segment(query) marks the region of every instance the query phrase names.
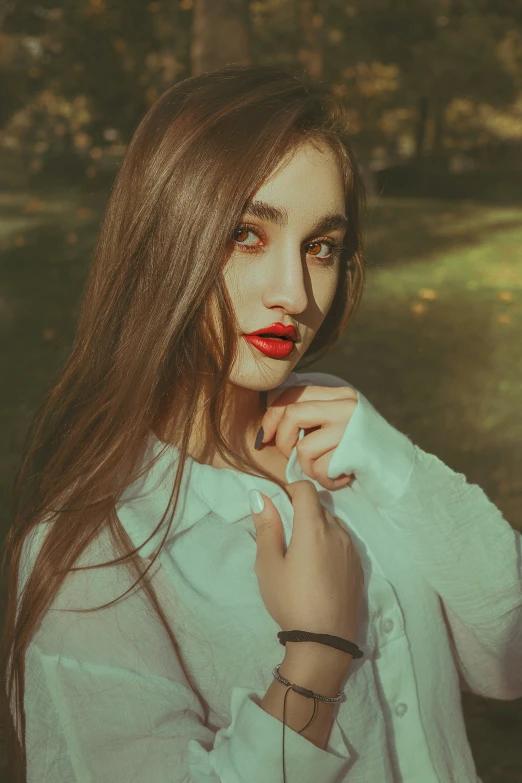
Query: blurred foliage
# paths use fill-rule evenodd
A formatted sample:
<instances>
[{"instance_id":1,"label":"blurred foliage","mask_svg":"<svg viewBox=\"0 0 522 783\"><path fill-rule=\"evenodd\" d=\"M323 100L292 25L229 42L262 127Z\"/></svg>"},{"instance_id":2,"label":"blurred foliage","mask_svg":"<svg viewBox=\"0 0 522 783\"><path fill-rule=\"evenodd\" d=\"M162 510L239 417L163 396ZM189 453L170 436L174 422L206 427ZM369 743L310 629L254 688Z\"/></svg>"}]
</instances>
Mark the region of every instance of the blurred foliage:
<instances>
[{"instance_id":1,"label":"blurred foliage","mask_svg":"<svg viewBox=\"0 0 522 783\"><path fill-rule=\"evenodd\" d=\"M470 150L522 138L522 5L519 0L249 0L234 0L244 12L250 63L279 63L297 71L306 70L318 79L327 80L348 109L355 148L363 164L378 169L408 158ZM67 172L95 177L106 147L122 152L147 108L170 86L197 71L194 42L208 46L211 40L217 61L227 61L227 36L214 28L221 12L225 16L226 0L213 0L210 15L208 0L63 0L58 7L56 0L10 0L0 13L0 144L31 151L30 171L57 170L57 156L65 156Z\"/></svg>"},{"instance_id":2,"label":"blurred foliage","mask_svg":"<svg viewBox=\"0 0 522 783\"><path fill-rule=\"evenodd\" d=\"M178 52L185 49L187 36L181 33L189 29L178 20L177 3L157 2L146 3L141 0L89 1L66 0L59 8L50 8L26 2L11 3L12 12L4 17L3 28L5 34L20 35L20 45L29 51L28 72L32 80L27 89L27 100L32 99L42 91L49 91L72 104L80 96L85 99L89 112L89 130L95 144L103 141L103 130L108 126L115 126L126 141L147 108L165 88L177 80L179 72L187 68L178 61Z\"/></svg>"}]
</instances>

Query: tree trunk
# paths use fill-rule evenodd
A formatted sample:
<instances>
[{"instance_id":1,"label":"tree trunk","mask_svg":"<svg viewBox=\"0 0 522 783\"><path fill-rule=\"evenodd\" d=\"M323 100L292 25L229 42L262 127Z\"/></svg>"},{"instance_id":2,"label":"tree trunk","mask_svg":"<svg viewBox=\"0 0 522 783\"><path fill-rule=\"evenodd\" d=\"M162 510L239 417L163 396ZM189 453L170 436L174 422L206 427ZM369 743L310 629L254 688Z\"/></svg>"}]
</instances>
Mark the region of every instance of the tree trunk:
<instances>
[{"instance_id":1,"label":"tree trunk","mask_svg":"<svg viewBox=\"0 0 522 783\"><path fill-rule=\"evenodd\" d=\"M194 0L192 39L190 53L192 76L222 67L228 64L242 64L247 65L251 63L251 42L249 8L248 0Z\"/></svg>"},{"instance_id":2,"label":"tree trunk","mask_svg":"<svg viewBox=\"0 0 522 783\"><path fill-rule=\"evenodd\" d=\"M429 108L428 103L428 99L424 96L420 96L418 103L418 110L416 134L416 156L417 158L421 157L424 151L424 147L425 143L427 126L428 112Z\"/></svg>"},{"instance_id":3,"label":"tree trunk","mask_svg":"<svg viewBox=\"0 0 522 783\"><path fill-rule=\"evenodd\" d=\"M358 165L364 187L368 198L376 198L378 194L378 187L375 174L371 167L371 159L369 154L365 155L358 154L357 159Z\"/></svg>"},{"instance_id":4,"label":"tree trunk","mask_svg":"<svg viewBox=\"0 0 522 783\"><path fill-rule=\"evenodd\" d=\"M433 149L433 153L437 156L442 150L442 138L444 131L445 109L445 104L441 101L437 101L434 111L434 128Z\"/></svg>"},{"instance_id":5,"label":"tree trunk","mask_svg":"<svg viewBox=\"0 0 522 783\"><path fill-rule=\"evenodd\" d=\"M300 25L302 32L304 47L300 48L298 54L299 59L304 65L306 71L315 79L320 80L323 75L323 54L318 31L322 26L323 21L322 16L318 11L320 4L315 0L303 0L300 3Z\"/></svg>"}]
</instances>

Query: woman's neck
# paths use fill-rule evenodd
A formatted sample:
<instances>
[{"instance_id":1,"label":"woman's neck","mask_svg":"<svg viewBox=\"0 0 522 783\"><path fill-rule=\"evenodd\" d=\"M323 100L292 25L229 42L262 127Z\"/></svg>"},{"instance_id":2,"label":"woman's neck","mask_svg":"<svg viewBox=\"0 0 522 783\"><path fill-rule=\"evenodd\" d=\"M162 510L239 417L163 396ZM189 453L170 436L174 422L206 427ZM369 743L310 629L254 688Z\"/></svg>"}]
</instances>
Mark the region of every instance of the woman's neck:
<instances>
[{"instance_id":1,"label":"woman's neck","mask_svg":"<svg viewBox=\"0 0 522 783\"><path fill-rule=\"evenodd\" d=\"M266 447L259 451L254 450L255 439L265 412L268 392L256 392L255 402L257 407L252 414L252 407L249 411L244 404L233 406L229 405L223 418L224 426L223 436L235 450L242 454L256 459ZM188 445L187 453L198 462L223 467L227 466L214 448L212 441L208 434L209 425L204 410L200 407L196 415ZM159 424L155 430L157 437L164 442L180 447L183 432L182 423L187 417L180 405L177 410L177 416L172 416Z\"/></svg>"}]
</instances>

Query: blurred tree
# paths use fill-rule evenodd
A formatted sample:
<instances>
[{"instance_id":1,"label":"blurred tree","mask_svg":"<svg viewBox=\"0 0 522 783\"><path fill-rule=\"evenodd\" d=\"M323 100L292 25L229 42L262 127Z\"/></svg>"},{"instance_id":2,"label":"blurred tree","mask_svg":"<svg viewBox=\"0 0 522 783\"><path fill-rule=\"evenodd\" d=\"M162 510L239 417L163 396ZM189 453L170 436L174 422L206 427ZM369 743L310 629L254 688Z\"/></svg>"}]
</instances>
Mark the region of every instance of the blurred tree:
<instances>
[{"instance_id":1,"label":"blurred tree","mask_svg":"<svg viewBox=\"0 0 522 783\"><path fill-rule=\"evenodd\" d=\"M452 100L463 98L486 103L496 107L506 106L514 100L517 94L517 84L500 56L499 48L506 34L520 23L511 13L512 2L505 0L505 16L494 10L497 5L487 0L425 0L422 4L415 0L403 0L400 4L392 0L358 0L356 14L360 21L359 28L368 45L368 54L383 63L396 65L401 69L400 89L394 97L396 103L416 108L415 151L419 157L426 151L428 127L431 123L431 151L440 151L445 130L445 111ZM522 68L522 61L518 62L518 69Z\"/></svg>"},{"instance_id":2,"label":"blurred tree","mask_svg":"<svg viewBox=\"0 0 522 783\"><path fill-rule=\"evenodd\" d=\"M298 7L301 37L301 45L297 52L298 58L304 66L306 71L315 79L320 80L323 76L323 47L319 32L322 28L324 24L324 18L319 9L321 5L320 0L300 0Z\"/></svg>"},{"instance_id":3,"label":"blurred tree","mask_svg":"<svg viewBox=\"0 0 522 783\"><path fill-rule=\"evenodd\" d=\"M0 126L1 128L13 113L24 105L31 93L31 78L28 72L31 62L31 56L28 50L21 44L19 36L11 35L0 32Z\"/></svg>"},{"instance_id":4,"label":"blurred tree","mask_svg":"<svg viewBox=\"0 0 522 783\"><path fill-rule=\"evenodd\" d=\"M252 60L251 55L251 36L249 6L248 0L194 0L192 39L190 51L192 75L216 69L230 63L241 64L250 64Z\"/></svg>"},{"instance_id":5,"label":"blurred tree","mask_svg":"<svg viewBox=\"0 0 522 783\"><path fill-rule=\"evenodd\" d=\"M41 0L41 5L25 2L11 3L12 11L4 18L4 31L26 41L31 36L35 50L33 96L45 89L70 102L81 96L85 97L89 114L89 130L93 144L104 143L106 128L115 129L124 144L149 106L164 89L179 78L179 74L187 70L187 63L179 59L188 52L187 29L191 21L177 2L166 0L146 3L141 0L63 0L60 8L52 7L52 0ZM73 133L61 137L64 145L68 139L73 144Z\"/></svg>"},{"instance_id":6,"label":"blurred tree","mask_svg":"<svg viewBox=\"0 0 522 783\"><path fill-rule=\"evenodd\" d=\"M106 143L125 144L146 110L166 88L181 78L232 62L278 63L327 81L348 108L355 148L364 167L396 157L421 156L494 138L503 127L508 135L517 131L516 97L522 94L522 3L518 0L354 0L140 0L62 0L58 8L55 0L10 0L0 12L0 86L2 100L0 121L8 133L41 150L71 151L87 157L90 170Z\"/></svg>"}]
</instances>

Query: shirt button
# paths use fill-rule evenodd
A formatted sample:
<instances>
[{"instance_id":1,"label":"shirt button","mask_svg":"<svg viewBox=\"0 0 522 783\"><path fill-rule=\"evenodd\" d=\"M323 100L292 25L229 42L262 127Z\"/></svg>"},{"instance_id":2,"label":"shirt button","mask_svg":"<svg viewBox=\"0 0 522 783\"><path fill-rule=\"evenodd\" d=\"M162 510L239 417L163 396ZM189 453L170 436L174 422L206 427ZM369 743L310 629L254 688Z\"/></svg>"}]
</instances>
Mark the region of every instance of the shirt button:
<instances>
[{"instance_id":1,"label":"shirt button","mask_svg":"<svg viewBox=\"0 0 522 783\"><path fill-rule=\"evenodd\" d=\"M393 628L394 624L393 620L390 619L386 619L383 624L383 629L386 633L390 632Z\"/></svg>"},{"instance_id":2,"label":"shirt button","mask_svg":"<svg viewBox=\"0 0 522 783\"><path fill-rule=\"evenodd\" d=\"M407 710L408 709L406 704L402 703L398 704L395 710L396 713L399 717L403 715Z\"/></svg>"}]
</instances>

